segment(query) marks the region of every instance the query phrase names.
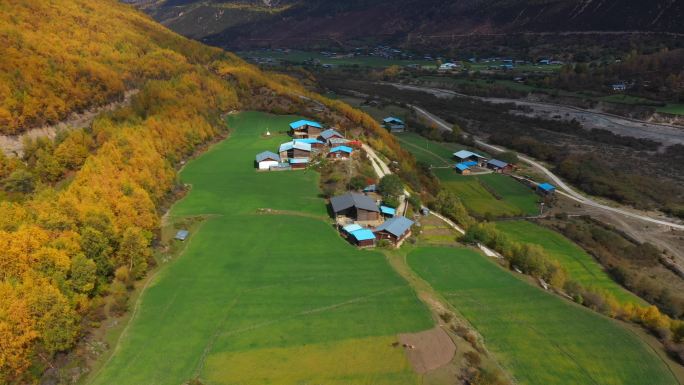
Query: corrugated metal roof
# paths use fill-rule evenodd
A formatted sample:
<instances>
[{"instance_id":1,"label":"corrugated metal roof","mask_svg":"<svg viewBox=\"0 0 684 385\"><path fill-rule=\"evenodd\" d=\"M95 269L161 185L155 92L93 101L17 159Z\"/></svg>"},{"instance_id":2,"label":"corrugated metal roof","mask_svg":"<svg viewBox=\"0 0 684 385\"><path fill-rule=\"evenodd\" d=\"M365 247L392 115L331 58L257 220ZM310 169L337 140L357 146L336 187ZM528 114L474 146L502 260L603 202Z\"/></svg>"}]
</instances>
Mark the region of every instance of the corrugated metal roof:
<instances>
[{"instance_id":1,"label":"corrugated metal roof","mask_svg":"<svg viewBox=\"0 0 684 385\"><path fill-rule=\"evenodd\" d=\"M548 191L547 192L556 190L556 187L548 183L542 183L537 186L544 191Z\"/></svg>"},{"instance_id":2,"label":"corrugated metal roof","mask_svg":"<svg viewBox=\"0 0 684 385\"><path fill-rule=\"evenodd\" d=\"M504 168L508 166L508 163L495 159L493 159L487 162L488 164L498 168Z\"/></svg>"},{"instance_id":3,"label":"corrugated metal roof","mask_svg":"<svg viewBox=\"0 0 684 385\"><path fill-rule=\"evenodd\" d=\"M478 154L474 153L470 151L464 150L462 150L455 153L454 154L455 157L461 159L466 159L471 157L484 158L484 157Z\"/></svg>"},{"instance_id":4,"label":"corrugated metal roof","mask_svg":"<svg viewBox=\"0 0 684 385\"><path fill-rule=\"evenodd\" d=\"M478 164L478 162L474 161L467 161L465 162L460 163L466 166L469 167L477 166Z\"/></svg>"},{"instance_id":5,"label":"corrugated metal roof","mask_svg":"<svg viewBox=\"0 0 684 385\"><path fill-rule=\"evenodd\" d=\"M344 138L344 136L340 133L337 131L333 129L328 129L320 133L320 135L323 139L328 140L336 136L341 137L339 138Z\"/></svg>"},{"instance_id":6,"label":"corrugated metal roof","mask_svg":"<svg viewBox=\"0 0 684 385\"><path fill-rule=\"evenodd\" d=\"M277 161L281 160L279 155L269 151L265 151L261 153L256 155L256 160L257 162L261 162L267 160L272 160Z\"/></svg>"},{"instance_id":7,"label":"corrugated metal roof","mask_svg":"<svg viewBox=\"0 0 684 385\"><path fill-rule=\"evenodd\" d=\"M471 168L463 163L459 163L455 165L455 168L461 171L465 171Z\"/></svg>"},{"instance_id":8,"label":"corrugated metal roof","mask_svg":"<svg viewBox=\"0 0 684 385\"><path fill-rule=\"evenodd\" d=\"M351 225L344 226L343 229L345 232L350 233L363 229L363 227L357 224L349 224Z\"/></svg>"},{"instance_id":9,"label":"corrugated metal roof","mask_svg":"<svg viewBox=\"0 0 684 385\"><path fill-rule=\"evenodd\" d=\"M376 228L375 232L385 231L397 237L399 237L405 233L406 231L410 229L414 222L402 216L397 216L388 220L381 225Z\"/></svg>"},{"instance_id":10,"label":"corrugated metal roof","mask_svg":"<svg viewBox=\"0 0 684 385\"><path fill-rule=\"evenodd\" d=\"M380 206L380 209L383 214L392 215L393 217L396 213L396 210L397 209L386 206L382 205L384 206Z\"/></svg>"},{"instance_id":11,"label":"corrugated metal roof","mask_svg":"<svg viewBox=\"0 0 684 385\"><path fill-rule=\"evenodd\" d=\"M349 193L331 198L331 204L335 213L340 212L348 209L354 207L368 211L379 212L376 202L367 196L362 194L356 193Z\"/></svg>"},{"instance_id":12,"label":"corrugated metal roof","mask_svg":"<svg viewBox=\"0 0 684 385\"><path fill-rule=\"evenodd\" d=\"M376 192L377 190L377 186L374 184L368 186L362 191L367 192Z\"/></svg>"},{"instance_id":13,"label":"corrugated metal roof","mask_svg":"<svg viewBox=\"0 0 684 385\"><path fill-rule=\"evenodd\" d=\"M309 120L300 120L290 124L290 127L295 130L305 126L310 126L319 128L323 128L321 124L317 122Z\"/></svg>"},{"instance_id":14,"label":"corrugated metal roof","mask_svg":"<svg viewBox=\"0 0 684 385\"><path fill-rule=\"evenodd\" d=\"M350 147L346 146L338 146L331 149L330 152L345 152L349 154L351 154L353 151L354 150Z\"/></svg>"},{"instance_id":15,"label":"corrugated metal roof","mask_svg":"<svg viewBox=\"0 0 684 385\"><path fill-rule=\"evenodd\" d=\"M293 149L297 149L305 151L311 151L311 144L299 141L290 141L292 142L287 142L280 145L279 150L279 152L283 152L288 151Z\"/></svg>"},{"instance_id":16,"label":"corrugated metal roof","mask_svg":"<svg viewBox=\"0 0 684 385\"><path fill-rule=\"evenodd\" d=\"M351 235L353 237L358 241L364 241L377 239L374 233L370 230L366 229L363 229L352 232Z\"/></svg>"},{"instance_id":17,"label":"corrugated metal roof","mask_svg":"<svg viewBox=\"0 0 684 385\"><path fill-rule=\"evenodd\" d=\"M343 138L332 138L327 140L333 145L342 145L350 142L350 140Z\"/></svg>"},{"instance_id":18,"label":"corrugated metal roof","mask_svg":"<svg viewBox=\"0 0 684 385\"><path fill-rule=\"evenodd\" d=\"M324 142L314 138L309 138L305 139L294 139L294 142L297 142L309 144L325 144Z\"/></svg>"}]
</instances>

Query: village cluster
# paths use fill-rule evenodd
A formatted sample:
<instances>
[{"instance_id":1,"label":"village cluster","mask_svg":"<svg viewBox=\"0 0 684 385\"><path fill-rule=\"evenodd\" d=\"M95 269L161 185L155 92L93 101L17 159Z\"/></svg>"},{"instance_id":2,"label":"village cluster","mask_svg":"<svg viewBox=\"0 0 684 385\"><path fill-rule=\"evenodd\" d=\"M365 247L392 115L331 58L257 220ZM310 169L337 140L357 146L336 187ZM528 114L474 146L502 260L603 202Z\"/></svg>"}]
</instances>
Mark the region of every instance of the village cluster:
<instances>
[{"instance_id":1,"label":"village cluster","mask_svg":"<svg viewBox=\"0 0 684 385\"><path fill-rule=\"evenodd\" d=\"M361 192L351 192L330 198L331 211L334 216L336 225L343 237L356 246L366 248L376 246L378 242L383 241L391 245L398 246L410 235L414 222L398 214L396 209L382 204L375 185L369 185ZM278 153L267 151L257 154L255 161L257 169L261 171L296 170L305 168L317 155L336 160L348 160L360 145L358 141L350 140L333 128L326 129L318 122L307 120L300 120L289 124L292 140L281 144ZM384 123L396 130L404 129L404 122L397 118L387 118Z\"/></svg>"},{"instance_id":2,"label":"village cluster","mask_svg":"<svg viewBox=\"0 0 684 385\"><path fill-rule=\"evenodd\" d=\"M256 155L256 166L261 171L297 170L306 168L317 155L324 156L330 159L346 160L350 159L355 150L361 143L347 139L335 129L324 129L320 123L308 120L300 120L290 124L290 133L293 140L280 144L277 154L270 151L265 151Z\"/></svg>"}]
</instances>

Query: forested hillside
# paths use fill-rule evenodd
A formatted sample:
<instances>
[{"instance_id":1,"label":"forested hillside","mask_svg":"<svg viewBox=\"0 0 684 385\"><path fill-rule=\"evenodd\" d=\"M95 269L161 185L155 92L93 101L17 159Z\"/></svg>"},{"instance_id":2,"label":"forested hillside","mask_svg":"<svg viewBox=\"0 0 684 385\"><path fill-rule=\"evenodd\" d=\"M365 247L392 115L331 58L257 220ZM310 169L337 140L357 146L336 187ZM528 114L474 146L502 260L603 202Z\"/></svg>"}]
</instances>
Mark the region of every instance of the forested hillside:
<instances>
[{"instance_id":1,"label":"forested hillside","mask_svg":"<svg viewBox=\"0 0 684 385\"><path fill-rule=\"evenodd\" d=\"M0 113L3 133L17 132L42 123L56 121L70 112L119 97L124 90L134 88L140 90L128 106L100 115L89 126L61 132L54 141L46 139L27 140L22 158L0 154L0 383L32 383L49 367L57 353L70 350L88 329L101 322L106 297L107 311L126 312L128 291L137 279L145 275L153 261L151 244L157 239L161 212L179 188L175 169L199 147L227 133L221 115L244 105L269 109L263 104L275 96L287 99L292 113L308 100L316 99L336 114L366 128L368 134L380 137L375 144L386 153L395 156L399 146L370 117L306 91L292 79L263 73L230 54L207 47L174 34L131 7L114 0L74 0L67 2L4 0L0 2Z\"/></svg>"},{"instance_id":2,"label":"forested hillside","mask_svg":"<svg viewBox=\"0 0 684 385\"><path fill-rule=\"evenodd\" d=\"M385 0L373 1L289 0L273 1L251 0L220 0L208 1L186 0L161 1L129 0L135 3L145 4L147 12L179 33L196 38L205 38L214 45L231 47L276 46L301 47L384 42L412 46L416 45L455 44L453 35L490 35L524 32L540 33L551 32L584 32L588 31L611 32L641 31L658 32L684 32L681 20L684 15L684 6L681 1L671 0L642 1L636 0L608 0L602 1L580 0L487 0L483 1L469 0L458 1L440 0Z\"/></svg>"}]
</instances>

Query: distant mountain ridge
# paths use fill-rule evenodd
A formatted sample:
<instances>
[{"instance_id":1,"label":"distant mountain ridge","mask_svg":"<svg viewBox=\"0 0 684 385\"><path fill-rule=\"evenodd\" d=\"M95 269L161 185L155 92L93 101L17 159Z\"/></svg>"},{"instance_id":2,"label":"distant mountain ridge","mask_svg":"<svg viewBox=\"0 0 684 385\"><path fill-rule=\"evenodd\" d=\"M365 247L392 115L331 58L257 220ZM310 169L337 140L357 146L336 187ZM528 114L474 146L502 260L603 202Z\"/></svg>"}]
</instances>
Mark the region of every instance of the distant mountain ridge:
<instances>
[{"instance_id":1,"label":"distant mountain ridge","mask_svg":"<svg viewBox=\"0 0 684 385\"><path fill-rule=\"evenodd\" d=\"M327 41L342 42L375 40L394 43L411 44L422 39L438 39L448 36L475 34L490 35L514 33L579 32L651 32L684 33L684 0L478 0L349 0L345 1L325 0L241 0L222 1L172 0L165 1L128 0L137 3L142 3L145 10L158 20L180 33L218 45L233 48L242 48L250 46L293 46Z\"/></svg>"}]
</instances>

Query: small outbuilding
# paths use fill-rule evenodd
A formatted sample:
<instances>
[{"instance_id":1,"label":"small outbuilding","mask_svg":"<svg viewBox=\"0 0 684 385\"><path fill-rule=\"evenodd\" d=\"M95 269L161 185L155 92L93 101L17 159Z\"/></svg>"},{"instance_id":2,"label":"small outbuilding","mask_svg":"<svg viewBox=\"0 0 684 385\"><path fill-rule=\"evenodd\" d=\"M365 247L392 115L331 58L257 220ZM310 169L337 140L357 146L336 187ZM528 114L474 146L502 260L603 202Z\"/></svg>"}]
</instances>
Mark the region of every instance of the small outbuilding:
<instances>
[{"instance_id":1,"label":"small outbuilding","mask_svg":"<svg viewBox=\"0 0 684 385\"><path fill-rule=\"evenodd\" d=\"M330 139L327 142L330 147L334 147L344 145L349 145L350 142L353 142L349 140L344 138L338 138L334 137Z\"/></svg>"},{"instance_id":2,"label":"small outbuilding","mask_svg":"<svg viewBox=\"0 0 684 385\"><path fill-rule=\"evenodd\" d=\"M318 138L323 128L321 124L317 122L309 120L300 120L290 124L291 133L293 137L298 138Z\"/></svg>"},{"instance_id":3,"label":"small outbuilding","mask_svg":"<svg viewBox=\"0 0 684 385\"><path fill-rule=\"evenodd\" d=\"M551 184L547 183L542 183L537 186L537 191L545 195L551 195L555 193L556 191L556 187Z\"/></svg>"},{"instance_id":4,"label":"small outbuilding","mask_svg":"<svg viewBox=\"0 0 684 385\"><path fill-rule=\"evenodd\" d=\"M304 169L309 165L309 159L303 158L293 158L288 160L291 169L293 170Z\"/></svg>"},{"instance_id":5,"label":"small outbuilding","mask_svg":"<svg viewBox=\"0 0 684 385\"><path fill-rule=\"evenodd\" d=\"M352 232L349 239L355 244L359 247L371 247L375 246L376 236L371 230L363 228L359 230Z\"/></svg>"},{"instance_id":6,"label":"small outbuilding","mask_svg":"<svg viewBox=\"0 0 684 385\"><path fill-rule=\"evenodd\" d=\"M411 235L411 227L413 226L414 222L402 216L395 216L377 227L374 232L378 240L387 240L396 245L399 245L404 240Z\"/></svg>"},{"instance_id":7,"label":"small outbuilding","mask_svg":"<svg viewBox=\"0 0 684 385\"><path fill-rule=\"evenodd\" d=\"M256 165L259 170L268 170L272 167L277 167L280 161L280 157L279 155L269 151L265 151L261 153L256 155Z\"/></svg>"},{"instance_id":8,"label":"small outbuilding","mask_svg":"<svg viewBox=\"0 0 684 385\"><path fill-rule=\"evenodd\" d=\"M455 165L455 170L459 173L463 175L470 175L471 173L471 171L470 166L465 163L459 163Z\"/></svg>"},{"instance_id":9,"label":"small outbuilding","mask_svg":"<svg viewBox=\"0 0 684 385\"><path fill-rule=\"evenodd\" d=\"M468 162L476 162L477 165L483 165L486 161L485 157L476 153L466 150L462 150L453 154L456 159L461 163Z\"/></svg>"},{"instance_id":10,"label":"small outbuilding","mask_svg":"<svg viewBox=\"0 0 684 385\"><path fill-rule=\"evenodd\" d=\"M383 216L388 217L394 217L396 214L396 209L388 206L381 205L380 208L380 210Z\"/></svg>"},{"instance_id":11,"label":"small outbuilding","mask_svg":"<svg viewBox=\"0 0 684 385\"><path fill-rule=\"evenodd\" d=\"M189 234L189 231L187 230L179 230L176 234L174 238L175 239L180 241L184 241L188 238Z\"/></svg>"},{"instance_id":12,"label":"small outbuilding","mask_svg":"<svg viewBox=\"0 0 684 385\"><path fill-rule=\"evenodd\" d=\"M330 199L332 210L336 218L337 217L342 216L350 218L356 221L366 221L371 222L380 220L380 211L375 201L366 195L351 192L346 194L334 197Z\"/></svg>"},{"instance_id":13,"label":"small outbuilding","mask_svg":"<svg viewBox=\"0 0 684 385\"><path fill-rule=\"evenodd\" d=\"M372 184L367 186L363 189L364 194L365 193L373 193L377 192L377 187L375 184Z\"/></svg>"},{"instance_id":14,"label":"small outbuilding","mask_svg":"<svg viewBox=\"0 0 684 385\"><path fill-rule=\"evenodd\" d=\"M352 155L353 151L354 150L350 147L346 146L338 146L331 149L328 155L328 158L343 159L347 159Z\"/></svg>"},{"instance_id":15,"label":"small outbuilding","mask_svg":"<svg viewBox=\"0 0 684 385\"><path fill-rule=\"evenodd\" d=\"M487 168L488 168L498 173L509 173L513 170L513 166L511 164L496 159L492 159L487 162Z\"/></svg>"}]
</instances>

